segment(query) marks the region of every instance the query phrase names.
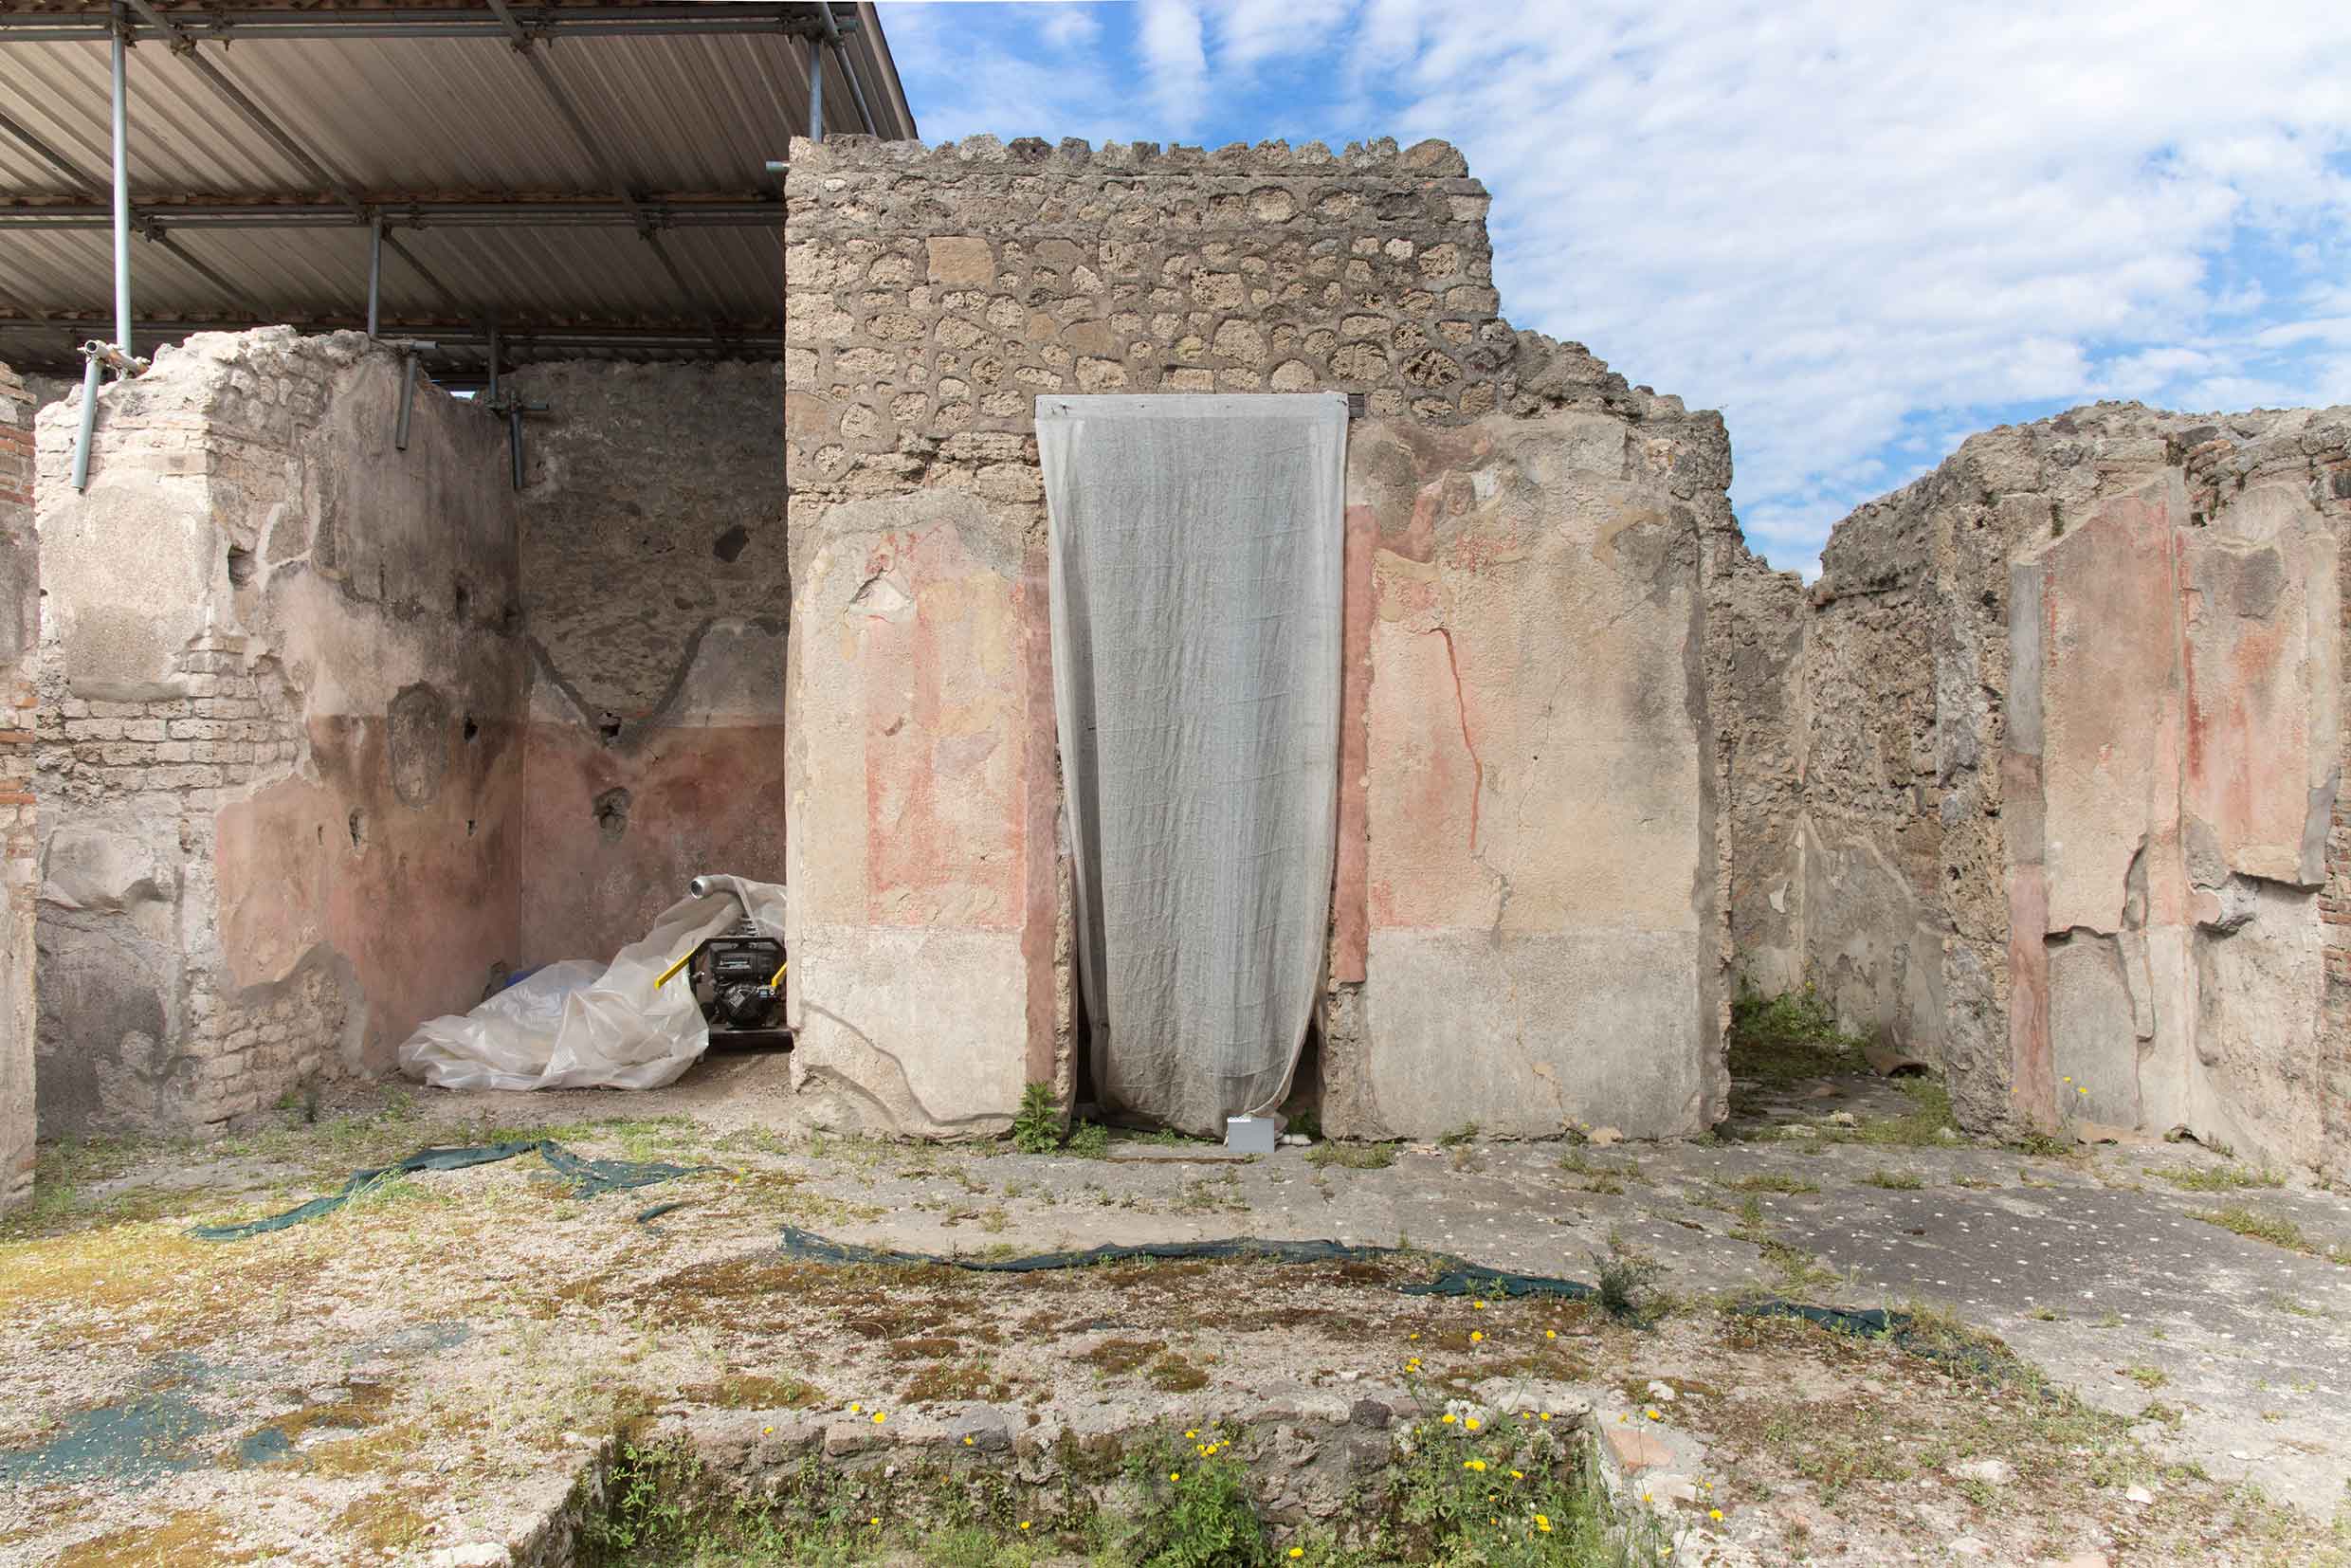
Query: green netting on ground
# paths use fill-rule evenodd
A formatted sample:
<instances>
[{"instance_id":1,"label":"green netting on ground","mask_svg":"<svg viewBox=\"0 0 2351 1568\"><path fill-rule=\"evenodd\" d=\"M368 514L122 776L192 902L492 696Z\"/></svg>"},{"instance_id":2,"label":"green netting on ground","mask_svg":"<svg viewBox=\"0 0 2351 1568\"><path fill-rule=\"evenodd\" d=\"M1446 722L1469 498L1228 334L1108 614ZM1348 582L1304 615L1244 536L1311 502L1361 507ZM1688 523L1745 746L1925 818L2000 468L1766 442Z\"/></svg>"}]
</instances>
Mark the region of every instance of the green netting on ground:
<instances>
[{"instance_id":1,"label":"green netting on ground","mask_svg":"<svg viewBox=\"0 0 2351 1568\"><path fill-rule=\"evenodd\" d=\"M337 1193L309 1201L282 1213L238 1224L195 1227L191 1233L198 1239L227 1241L283 1230L337 1210L375 1183L397 1176L468 1168L536 1152L563 1180L574 1197L589 1198L611 1192L630 1190L720 1167L707 1165L683 1166L663 1162L581 1158L550 1139L471 1146L425 1148L394 1164L354 1172Z\"/></svg>"},{"instance_id":2,"label":"green netting on ground","mask_svg":"<svg viewBox=\"0 0 2351 1568\"><path fill-rule=\"evenodd\" d=\"M1405 1257L1440 1266L1440 1272L1431 1281L1400 1287L1408 1295L1554 1296L1578 1300L1595 1297L1595 1287L1576 1281L1485 1268L1449 1255L1392 1248L1342 1244L1327 1240L1282 1241L1254 1238L1104 1246L1079 1250L1054 1251L1007 1259L989 1259L885 1250L835 1242L788 1225L783 1229L780 1245L786 1256L805 1261L843 1264L939 1265L983 1272L1017 1272L1075 1268L1126 1261L1203 1259L1298 1263L1339 1261L1369 1262Z\"/></svg>"}]
</instances>

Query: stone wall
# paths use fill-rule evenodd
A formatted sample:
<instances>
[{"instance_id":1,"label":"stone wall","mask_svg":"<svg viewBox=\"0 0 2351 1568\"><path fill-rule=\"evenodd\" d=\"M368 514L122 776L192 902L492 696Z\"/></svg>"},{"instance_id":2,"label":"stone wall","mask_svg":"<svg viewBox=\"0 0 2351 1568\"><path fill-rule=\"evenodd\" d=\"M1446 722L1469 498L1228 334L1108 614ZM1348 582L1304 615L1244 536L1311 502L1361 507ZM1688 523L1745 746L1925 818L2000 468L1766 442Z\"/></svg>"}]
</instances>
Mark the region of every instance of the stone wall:
<instances>
[{"instance_id":1,"label":"stone wall","mask_svg":"<svg viewBox=\"0 0 2351 1568\"><path fill-rule=\"evenodd\" d=\"M35 1129L35 967L36 819L32 772L36 697L31 675L39 624L38 544L33 527L33 396L12 371L0 364L0 920L6 922L0 943L0 1212L29 1194L33 1169Z\"/></svg>"},{"instance_id":2,"label":"stone wall","mask_svg":"<svg viewBox=\"0 0 2351 1568\"><path fill-rule=\"evenodd\" d=\"M38 526L46 595L39 660L40 900L41 1110L46 1137L136 1129L206 1130L265 1106L304 1081L383 1066L420 1019L470 1006L517 939L521 833L518 807L524 664L515 571L515 513L501 424L421 384L407 451L392 447L400 381L397 357L354 334L309 339L272 330L199 337L161 353L149 374L103 389L86 495L69 485L78 400L45 409L39 422Z\"/></svg>"},{"instance_id":3,"label":"stone wall","mask_svg":"<svg viewBox=\"0 0 2351 1568\"><path fill-rule=\"evenodd\" d=\"M1973 438L1934 474L1845 520L1832 536L1783 687L1725 694L1725 709L1754 720L1776 702L1798 764L1800 811L1735 844L1734 885L1763 884L1793 861L1801 897L1740 930L1741 944L1797 952L1845 1023L1943 1067L1962 1122L1980 1129L2089 1124L2189 1131L2275 1161L2339 1170L2351 1153L2342 894L2351 845L2340 820L2342 532L2351 520L2351 417L2343 410L2198 417L2101 405Z\"/></svg>"},{"instance_id":4,"label":"stone wall","mask_svg":"<svg viewBox=\"0 0 2351 1568\"><path fill-rule=\"evenodd\" d=\"M1714 829L1721 771L1706 713L1710 559L1731 524L1722 423L1612 375L1579 348L1516 333L1496 314L1483 191L1449 146L1173 149L975 138L954 147L794 142L788 195L786 422L794 603L790 696L797 1070L882 1121L937 1130L950 1108L997 1127L1027 1079L1070 1085L1066 876L1060 863L1034 397L1048 392L1347 392L1363 397L1350 438L1348 611L1339 887L1319 1088L1333 1130L1429 1134L1472 1119L1498 1132L1550 1133L1577 1119L1663 1134L1700 1130L1722 1112L1722 859Z\"/></svg>"},{"instance_id":5,"label":"stone wall","mask_svg":"<svg viewBox=\"0 0 2351 1568\"><path fill-rule=\"evenodd\" d=\"M784 881L784 657L790 594L782 524L781 379L775 365L574 364L532 367L506 378L506 388L549 409L527 416L525 485L520 497L520 598L534 662L525 750L525 865L519 955L525 963L604 956L639 938L693 874L717 871Z\"/></svg>"}]
</instances>

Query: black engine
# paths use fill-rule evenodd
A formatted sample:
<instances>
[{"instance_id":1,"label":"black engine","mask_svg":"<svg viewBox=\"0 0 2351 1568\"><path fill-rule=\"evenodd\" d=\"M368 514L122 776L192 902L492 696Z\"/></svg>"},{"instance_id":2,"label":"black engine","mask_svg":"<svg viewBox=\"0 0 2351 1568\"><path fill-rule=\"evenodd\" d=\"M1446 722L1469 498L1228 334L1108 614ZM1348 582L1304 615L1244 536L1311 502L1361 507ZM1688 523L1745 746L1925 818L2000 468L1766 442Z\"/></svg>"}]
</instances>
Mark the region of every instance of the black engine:
<instances>
[{"instance_id":1,"label":"black engine","mask_svg":"<svg viewBox=\"0 0 2351 1568\"><path fill-rule=\"evenodd\" d=\"M696 998L715 1037L779 1033L782 1029L784 950L781 943L762 934L748 918L704 942L695 957L692 970Z\"/></svg>"}]
</instances>

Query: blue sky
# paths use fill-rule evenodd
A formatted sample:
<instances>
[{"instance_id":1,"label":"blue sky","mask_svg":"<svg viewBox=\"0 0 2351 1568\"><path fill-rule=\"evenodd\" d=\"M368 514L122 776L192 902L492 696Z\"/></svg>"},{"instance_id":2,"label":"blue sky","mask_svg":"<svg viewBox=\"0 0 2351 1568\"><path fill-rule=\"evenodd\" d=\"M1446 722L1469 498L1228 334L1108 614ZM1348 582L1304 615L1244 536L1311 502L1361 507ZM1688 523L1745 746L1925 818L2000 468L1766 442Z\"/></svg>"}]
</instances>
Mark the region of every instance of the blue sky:
<instances>
[{"instance_id":1,"label":"blue sky","mask_svg":"<svg viewBox=\"0 0 2351 1568\"><path fill-rule=\"evenodd\" d=\"M1440 137L1457 143L1492 192L1497 283L1512 323L1583 342L1631 379L1724 411L1738 466L1733 495L1752 544L1779 567L1812 572L1830 526L1853 506L1927 471L1972 431L2111 396L2196 411L2351 401L2351 32L2341 0L1961 0L1865 6L1839 0L1136 0L1129 4L971 3L884 5L884 23L925 139L979 134L1190 143Z\"/></svg>"}]
</instances>

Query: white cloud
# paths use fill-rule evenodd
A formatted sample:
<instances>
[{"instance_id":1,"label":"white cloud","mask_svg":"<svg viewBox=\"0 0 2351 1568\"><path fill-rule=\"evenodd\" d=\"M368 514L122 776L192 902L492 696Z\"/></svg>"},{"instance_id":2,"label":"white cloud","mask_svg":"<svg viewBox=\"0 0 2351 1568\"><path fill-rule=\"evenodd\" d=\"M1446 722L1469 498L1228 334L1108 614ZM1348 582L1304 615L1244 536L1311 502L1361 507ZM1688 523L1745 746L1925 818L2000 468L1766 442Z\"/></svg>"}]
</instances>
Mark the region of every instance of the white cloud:
<instances>
[{"instance_id":1,"label":"white cloud","mask_svg":"<svg viewBox=\"0 0 2351 1568\"><path fill-rule=\"evenodd\" d=\"M1184 132L1198 122L1207 109L1208 76L1201 18L1192 0L1142 0L1138 44L1147 73L1147 89L1164 122Z\"/></svg>"},{"instance_id":2,"label":"white cloud","mask_svg":"<svg viewBox=\"0 0 2351 1568\"><path fill-rule=\"evenodd\" d=\"M1394 0L1367 7L1354 46L1362 74L1401 76L1398 137L1447 136L1494 191L1498 282L1512 319L1585 341L1627 374L1726 411L1751 530L1782 565L1807 564L1831 521L1873 487L1932 465L1941 451L1913 453L1904 472L1869 459L1923 414L2098 395L2315 397L2335 374L2319 361L2245 366L2222 346L2185 348L2228 310L2276 318L2257 279L2214 277L2211 260L2247 225L2282 225L2307 233L2312 269L2342 266L2351 204L2351 37L2335 4L2272 3L2223 15L2197 0L2058 7L1997 0L1921 9L1812 0L1725 7L1698 0L1561 0L1516 7ZM2314 311L2290 330L2331 340L2331 321Z\"/></svg>"},{"instance_id":3,"label":"white cloud","mask_svg":"<svg viewBox=\"0 0 2351 1568\"><path fill-rule=\"evenodd\" d=\"M1218 139L1377 135L1451 139L1492 191L1497 282L1512 321L1585 342L1631 378L1723 410L1734 440L1742 520L1777 565L1809 565L1830 524L1852 505L1929 468L1974 428L2093 397L2123 395L2192 410L2351 398L2351 39L2337 0L2254 0L2216 10L2207 0L1959 0L1899 7L1805 0L1144 0L1066 15L1070 8L889 7L884 25L913 83L925 134Z\"/></svg>"}]
</instances>

